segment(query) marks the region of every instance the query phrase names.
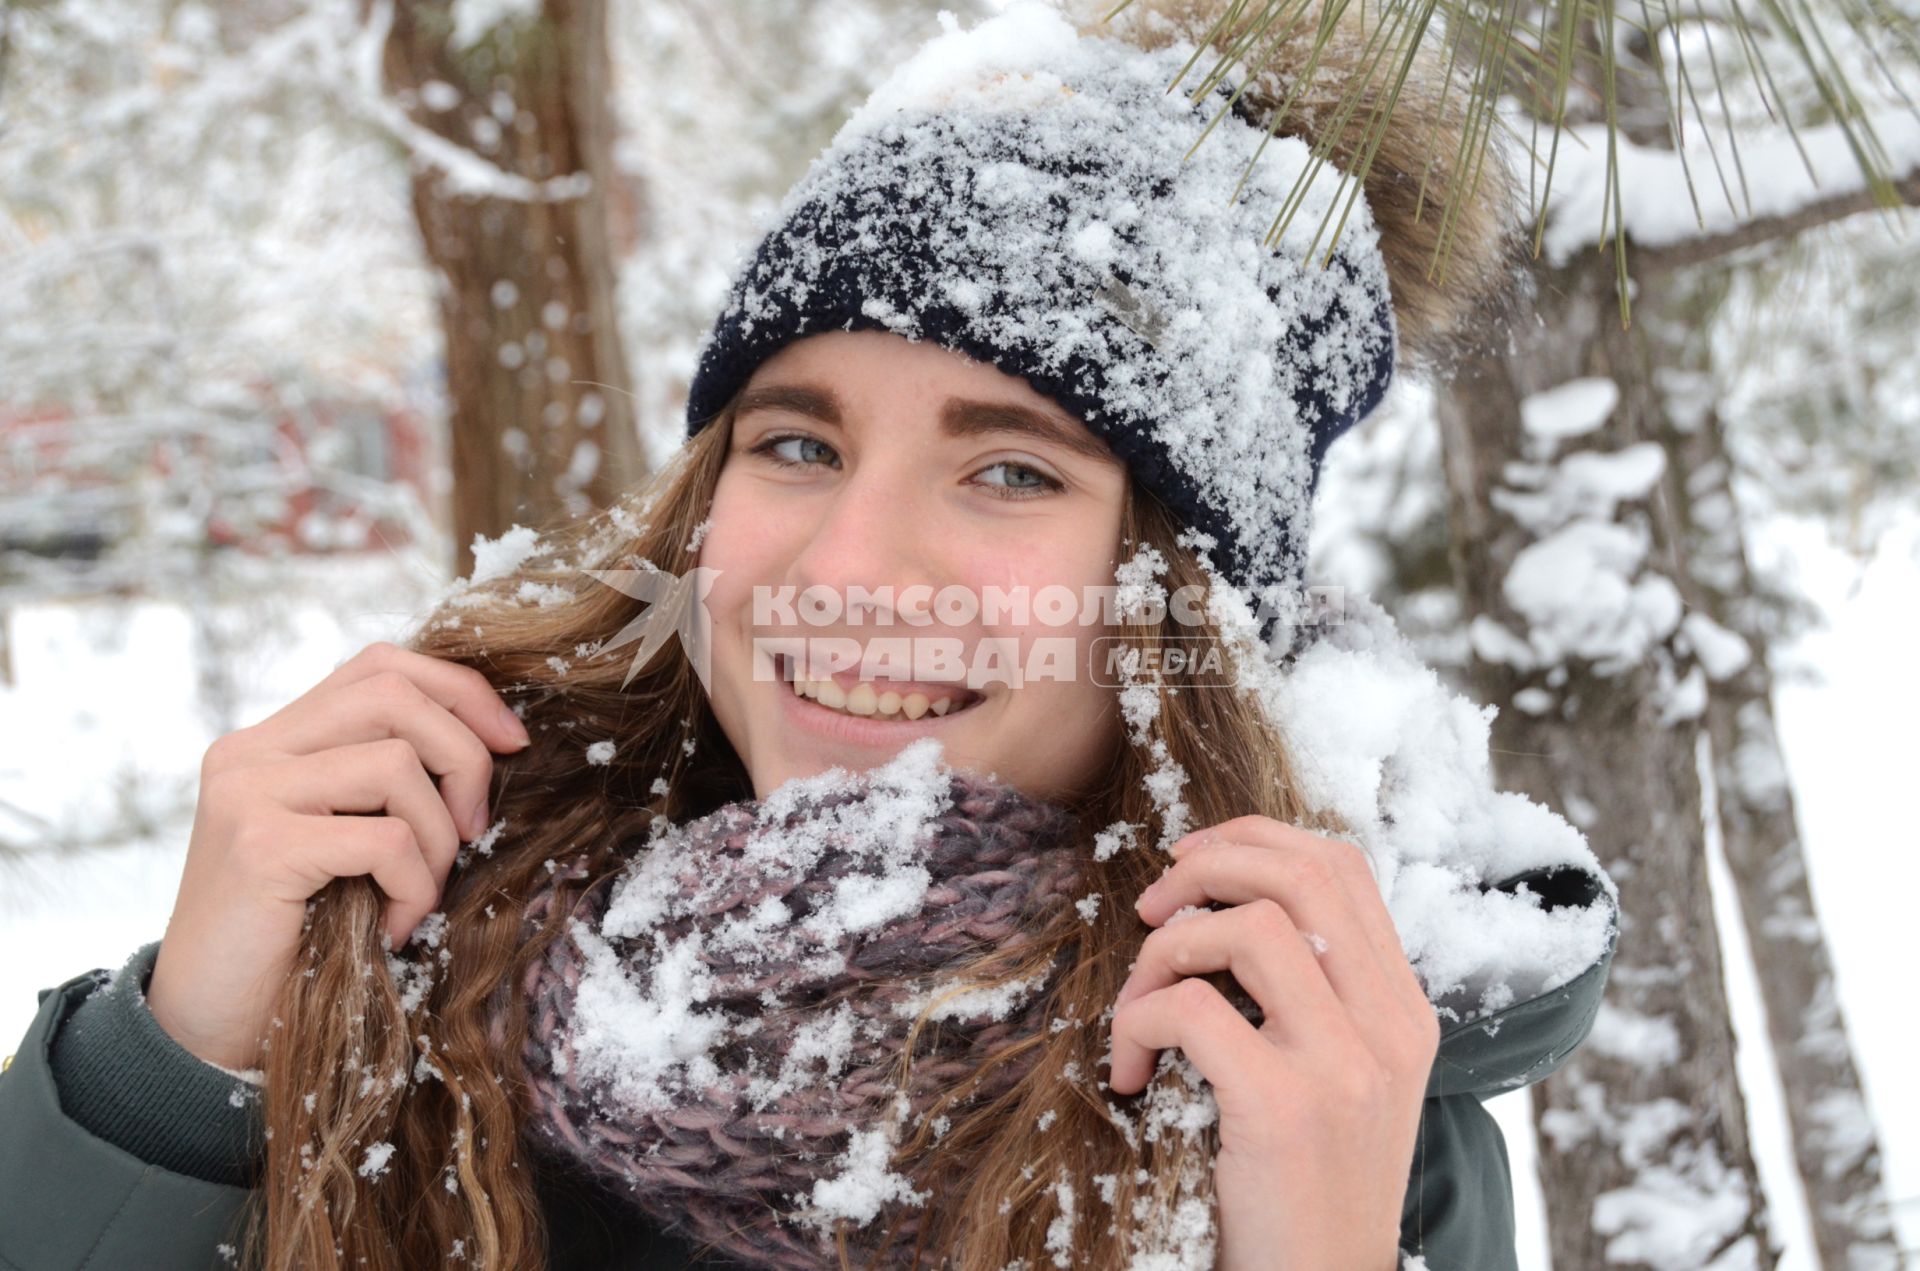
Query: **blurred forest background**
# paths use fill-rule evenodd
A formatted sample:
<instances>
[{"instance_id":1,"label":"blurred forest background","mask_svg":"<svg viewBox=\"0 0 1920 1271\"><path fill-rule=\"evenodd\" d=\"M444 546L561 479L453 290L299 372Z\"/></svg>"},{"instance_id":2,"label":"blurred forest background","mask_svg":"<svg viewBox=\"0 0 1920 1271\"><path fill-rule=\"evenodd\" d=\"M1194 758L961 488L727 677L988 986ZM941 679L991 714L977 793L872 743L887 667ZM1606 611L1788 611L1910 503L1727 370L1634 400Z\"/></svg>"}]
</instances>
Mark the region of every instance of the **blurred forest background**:
<instances>
[{"instance_id":1,"label":"blurred forest background","mask_svg":"<svg viewBox=\"0 0 1920 1271\"><path fill-rule=\"evenodd\" d=\"M0 24L0 1034L23 1032L38 988L121 957L162 930L190 824L200 754L213 737L269 714L371 639L397 638L421 605L474 566L473 540L579 516L632 487L677 443L694 350L766 217L865 92L951 10L970 23L992 0L460 0L452 5L279 0L230 7L159 0L15 0ZM1604 1009L1585 1048L1547 1082L1493 1102L1514 1158L1524 1267L1898 1269L1920 1241L1920 1118L1902 926L1920 878L1920 840L1898 799L1915 752L1905 726L1920 698L1911 634L1920 606L1920 361L1912 351L1920 280L1910 218L1879 204L1920 202L1920 112L1869 29L1829 17L1818 30L1875 125L1891 187L1869 190L1829 97L1784 59L1757 73L1747 42L1791 39L1820 9L1773 5L1743 36L1720 6L1660 6L1621 29L1620 202L1609 200L1601 104L1576 96L1532 273L1535 302L1440 385L1401 379L1385 407L1333 448L1319 498L1313 577L1377 596L1460 690L1496 707L1497 776L1579 824L1621 886L1627 922ZM1710 66L1718 85L1678 152L1658 84L1691 94ZM1615 229L1630 240L1632 325L1620 323ZM1502 115L1526 137L1527 107L1506 99Z\"/></svg>"}]
</instances>

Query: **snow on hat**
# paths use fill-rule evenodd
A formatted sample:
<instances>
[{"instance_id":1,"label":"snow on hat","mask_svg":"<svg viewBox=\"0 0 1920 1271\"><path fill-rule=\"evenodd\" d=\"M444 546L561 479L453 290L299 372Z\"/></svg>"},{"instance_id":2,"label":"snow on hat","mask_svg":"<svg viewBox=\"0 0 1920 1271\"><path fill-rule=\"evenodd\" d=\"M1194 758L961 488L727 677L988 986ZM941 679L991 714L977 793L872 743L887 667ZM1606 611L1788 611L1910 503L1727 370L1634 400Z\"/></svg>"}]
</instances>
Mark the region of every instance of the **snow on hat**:
<instances>
[{"instance_id":1,"label":"snow on hat","mask_svg":"<svg viewBox=\"0 0 1920 1271\"><path fill-rule=\"evenodd\" d=\"M793 340L830 329L877 329L935 342L1016 375L1081 418L1184 524L1213 538L1212 565L1272 615L1301 580L1318 466L1330 442L1380 403L1394 372L1397 341L1385 262L1368 203L1329 162L1316 171L1277 248L1263 241L1311 158L1309 146L1229 114L1193 149L1234 84L1199 106L1168 88L1194 51L1184 43L1149 52L1126 40L1079 32L1064 13L1036 0L1022 0L964 32L943 12L944 30L896 70L851 117L783 201L701 349L687 404L688 437L712 421L762 361ZM1323 215L1352 196L1329 260Z\"/></svg>"}]
</instances>

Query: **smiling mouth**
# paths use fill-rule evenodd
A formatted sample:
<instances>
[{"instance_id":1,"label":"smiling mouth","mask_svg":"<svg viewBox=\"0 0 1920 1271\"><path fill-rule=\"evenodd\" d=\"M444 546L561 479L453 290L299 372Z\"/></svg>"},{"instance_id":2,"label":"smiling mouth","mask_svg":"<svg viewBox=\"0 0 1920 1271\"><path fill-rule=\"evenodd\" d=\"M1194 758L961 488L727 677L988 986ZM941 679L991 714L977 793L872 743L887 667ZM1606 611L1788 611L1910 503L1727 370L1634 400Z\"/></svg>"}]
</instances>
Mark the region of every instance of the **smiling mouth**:
<instances>
[{"instance_id":1,"label":"smiling mouth","mask_svg":"<svg viewBox=\"0 0 1920 1271\"><path fill-rule=\"evenodd\" d=\"M959 685L914 685L906 692L885 682L841 680L838 676L818 679L796 674L798 668L791 655L776 655L780 673L790 692L836 713L882 721L903 722L918 720L926 716L948 717L963 713L985 699L983 694Z\"/></svg>"}]
</instances>

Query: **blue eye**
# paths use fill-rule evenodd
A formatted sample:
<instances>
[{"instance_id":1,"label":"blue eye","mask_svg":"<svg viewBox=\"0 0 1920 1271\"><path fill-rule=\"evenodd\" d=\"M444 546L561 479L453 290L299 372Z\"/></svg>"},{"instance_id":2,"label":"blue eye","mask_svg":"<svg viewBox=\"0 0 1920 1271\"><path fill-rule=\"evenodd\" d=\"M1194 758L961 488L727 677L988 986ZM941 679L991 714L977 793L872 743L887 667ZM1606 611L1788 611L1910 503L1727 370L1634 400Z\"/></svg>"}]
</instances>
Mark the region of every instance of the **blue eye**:
<instances>
[{"instance_id":1,"label":"blue eye","mask_svg":"<svg viewBox=\"0 0 1920 1271\"><path fill-rule=\"evenodd\" d=\"M839 466L837 455L831 446L818 438L805 434L774 434L749 447L748 452L780 467ZM1019 501L1065 490L1064 484L1032 466L1004 459L983 467L975 475L1003 471L1006 479L980 481L997 498Z\"/></svg>"},{"instance_id":2,"label":"blue eye","mask_svg":"<svg viewBox=\"0 0 1920 1271\"><path fill-rule=\"evenodd\" d=\"M1009 474L1020 474L1021 479L998 482L983 482L996 493L996 497L1015 499L1038 497L1042 492L1063 490L1063 484L1030 466L1013 461L999 461L980 470L981 474L1002 470Z\"/></svg>"},{"instance_id":3,"label":"blue eye","mask_svg":"<svg viewBox=\"0 0 1920 1271\"><path fill-rule=\"evenodd\" d=\"M786 467L813 466L813 460L780 452L779 448L790 443L799 443L802 455L833 455L832 448L818 438L802 434L772 435L750 448L749 453L763 456L775 464ZM807 451L808 446L817 447L817 450Z\"/></svg>"}]
</instances>

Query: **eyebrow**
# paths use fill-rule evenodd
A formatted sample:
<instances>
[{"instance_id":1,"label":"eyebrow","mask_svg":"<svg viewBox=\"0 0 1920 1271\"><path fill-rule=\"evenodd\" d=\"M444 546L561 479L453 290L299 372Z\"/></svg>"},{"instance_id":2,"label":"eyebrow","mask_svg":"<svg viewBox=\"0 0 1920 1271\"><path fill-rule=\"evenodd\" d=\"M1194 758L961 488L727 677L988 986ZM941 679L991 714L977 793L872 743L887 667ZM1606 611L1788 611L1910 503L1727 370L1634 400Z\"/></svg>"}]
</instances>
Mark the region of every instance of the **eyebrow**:
<instances>
[{"instance_id":1,"label":"eyebrow","mask_svg":"<svg viewBox=\"0 0 1920 1271\"><path fill-rule=\"evenodd\" d=\"M1054 445L1098 463L1110 464L1118 461L1108 446L1078 422L1057 413L1011 403L948 398L941 411L941 430L947 437L963 438L1000 434L1023 436ZM838 399L831 390L804 384L757 386L742 393L735 410L736 419L755 410L780 410L800 414L838 427L843 423Z\"/></svg>"}]
</instances>

